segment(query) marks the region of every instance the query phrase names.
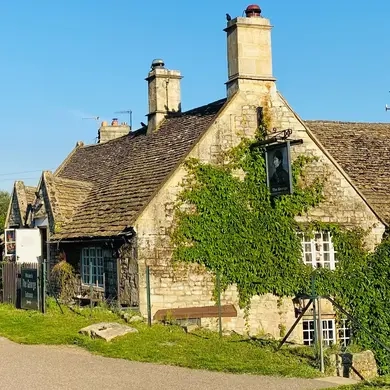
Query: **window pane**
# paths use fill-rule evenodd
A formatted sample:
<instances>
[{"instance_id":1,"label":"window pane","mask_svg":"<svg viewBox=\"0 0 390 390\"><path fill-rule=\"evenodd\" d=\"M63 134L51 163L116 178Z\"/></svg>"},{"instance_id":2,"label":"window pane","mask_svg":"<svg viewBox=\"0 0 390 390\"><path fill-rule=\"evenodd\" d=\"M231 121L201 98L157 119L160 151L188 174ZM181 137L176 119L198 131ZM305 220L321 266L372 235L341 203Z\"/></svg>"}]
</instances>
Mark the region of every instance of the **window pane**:
<instances>
[{"instance_id":1,"label":"window pane","mask_svg":"<svg viewBox=\"0 0 390 390\"><path fill-rule=\"evenodd\" d=\"M335 264L337 260L334 255L335 253L331 240L331 236L329 232L315 232L313 237L305 236L302 242L302 259L305 264L310 265L316 268L326 268L331 270L335 270Z\"/></svg>"},{"instance_id":2,"label":"window pane","mask_svg":"<svg viewBox=\"0 0 390 390\"><path fill-rule=\"evenodd\" d=\"M82 281L87 284L91 283L95 285L97 284L103 286L104 265L103 252L101 248L82 248L81 255L81 265Z\"/></svg>"},{"instance_id":3,"label":"window pane","mask_svg":"<svg viewBox=\"0 0 390 390\"><path fill-rule=\"evenodd\" d=\"M305 345L311 345L313 341L314 335L314 322L311 320L303 320L303 324L302 322L303 328L303 341Z\"/></svg>"}]
</instances>

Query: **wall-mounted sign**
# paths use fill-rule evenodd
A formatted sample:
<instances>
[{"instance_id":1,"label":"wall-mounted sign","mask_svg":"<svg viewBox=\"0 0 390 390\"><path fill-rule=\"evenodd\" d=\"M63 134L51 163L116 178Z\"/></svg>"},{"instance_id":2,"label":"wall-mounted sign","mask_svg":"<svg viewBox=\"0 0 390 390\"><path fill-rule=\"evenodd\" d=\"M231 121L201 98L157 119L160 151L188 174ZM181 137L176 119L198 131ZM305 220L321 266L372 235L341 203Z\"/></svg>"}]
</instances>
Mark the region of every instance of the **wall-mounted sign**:
<instances>
[{"instance_id":1,"label":"wall-mounted sign","mask_svg":"<svg viewBox=\"0 0 390 390\"><path fill-rule=\"evenodd\" d=\"M271 196L276 196L289 194L293 194L292 181L291 159L290 150L290 142L288 141L282 143L270 146L266 148L266 160L267 180L267 184L270 190Z\"/></svg>"},{"instance_id":2,"label":"wall-mounted sign","mask_svg":"<svg viewBox=\"0 0 390 390\"><path fill-rule=\"evenodd\" d=\"M38 269L33 269L21 268L21 309L39 310L38 277Z\"/></svg>"},{"instance_id":3,"label":"wall-mounted sign","mask_svg":"<svg viewBox=\"0 0 390 390\"><path fill-rule=\"evenodd\" d=\"M14 256L16 253L16 230L14 229L6 229L5 232L5 255L8 256Z\"/></svg>"}]
</instances>

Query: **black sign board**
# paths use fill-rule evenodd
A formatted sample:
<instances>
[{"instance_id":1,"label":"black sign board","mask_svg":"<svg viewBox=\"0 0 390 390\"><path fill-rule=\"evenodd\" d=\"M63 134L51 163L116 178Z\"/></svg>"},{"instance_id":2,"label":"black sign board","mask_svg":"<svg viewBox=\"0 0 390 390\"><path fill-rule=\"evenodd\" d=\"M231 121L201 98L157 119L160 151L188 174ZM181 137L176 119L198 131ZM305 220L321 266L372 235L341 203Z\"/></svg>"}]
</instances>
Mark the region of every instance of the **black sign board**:
<instances>
[{"instance_id":1,"label":"black sign board","mask_svg":"<svg viewBox=\"0 0 390 390\"><path fill-rule=\"evenodd\" d=\"M276 196L289 194L293 194L292 181L290 146L290 141L279 143L279 144L268 146L266 152L267 184L270 190L271 196Z\"/></svg>"},{"instance_id":2,"label":"black sign board","mask_svg":"<svg viewBox=\"0 0 390 390\"><path fill-rule=\"evenodd\" d=\"M34 269L22 268L21 271L21 309L39 310L39 297L38 274L38 270Z\"/></svg>"}]
</instances>

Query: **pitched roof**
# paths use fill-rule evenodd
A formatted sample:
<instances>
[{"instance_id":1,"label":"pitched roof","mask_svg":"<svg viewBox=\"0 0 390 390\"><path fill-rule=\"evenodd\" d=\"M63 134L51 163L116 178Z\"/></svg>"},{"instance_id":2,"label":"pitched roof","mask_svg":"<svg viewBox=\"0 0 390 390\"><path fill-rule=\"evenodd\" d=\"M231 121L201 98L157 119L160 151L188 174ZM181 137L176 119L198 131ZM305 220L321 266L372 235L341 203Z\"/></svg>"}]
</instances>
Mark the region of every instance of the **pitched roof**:
<instances>
[{"instance_id":1,"label":"pitched roof","mask_svg":"<svg viewBox=\"0 0 390 390\"><path fill-rule=\"evenodd\" d=\"M223 99L207 105L180 114L176 114L166 118L155 133L146 135L146 129L141 129L124 136L105 143L87 146L79 145L56 172L54 177L86 182L90 183L89 192L82 204L77 207L70 223L64 224L59 231L54 234L53 239L63 239L68 238L117 235L127 228L132 226L139 214L173 171L184 159L198 140L207 130L211 125L227 99Z\"/></svg>"},{"instance_id":2,"label":"pitched roof","mask_svg":"<svg viewBox=\"0 0 390 390\"><path fill-rule=\"evenodd\" d=\"M352 181L379 215L383 216L386 221L390 223L390 147L389 143L390 129L390 124L386 123L366 123L327 121L303 121L351 179Z\"/></svg>"},{"instance_id":3,"label":"pitched roof","mask_svg":"<svg viewBox=\"0 0 390 390\"><path fill-rule=\"evenodd\" d=\"M27 204L32 204L34 202L36 190L36 187L29 186L25 186L25 192L26 200Z\"/></svg>"},{"instance_id":4,"label":"pitched roof","mask_svg":"<svg viewBox=\"0 0 390 390\"><path fill-rule=\"evenodd\" d=\"M78 180L72 180L54 176L50 171L44 171L42 176L50 203L57 229L60 231L63 225L71 222L75 213L87 197L92 187L91 183Z\"/></svg>"},{"instance_id":5,"label":"pitched roof","mask_svg":"<svg viewBox=\"0 0 390 390\"><path fill-rule=\"evenodd\" d=\"M18 219L23 226L26 220L28 205L34 201L36 188L29 186L25 186L24 181L15 181L14 185L13 194L16 198L16 201L18 206L18 210L21 215L18 215ZM12 198L11 201L12 203Z\"/></svg>"}]
</instances>

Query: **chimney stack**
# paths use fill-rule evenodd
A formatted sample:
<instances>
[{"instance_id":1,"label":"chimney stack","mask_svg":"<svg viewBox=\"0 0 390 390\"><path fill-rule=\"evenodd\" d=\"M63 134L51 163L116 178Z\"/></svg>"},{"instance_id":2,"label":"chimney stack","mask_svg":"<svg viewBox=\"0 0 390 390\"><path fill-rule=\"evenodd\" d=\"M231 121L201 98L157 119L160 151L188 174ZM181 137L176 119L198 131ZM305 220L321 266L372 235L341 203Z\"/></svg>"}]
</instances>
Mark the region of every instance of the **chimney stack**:
<instances>
[{"instance_id":1,"label":"chimney stack","mask_svg":"<svg viewBox=\"0 0 390 390\"><path fill-rule=\"evenodd\" d=\"M247 7L245 11L245 17L237 17L227 22L227 26L224 30L227 34L228 79L227 84L227 95L230 96L238 90L243 90L250 89L253 82L275 81L272 71L271 26L270 21L261 15L261 9L258 5L252 4Z\"/></svg>"},{"instance_id":2,"label":"chimney stack","mask_svg":"<svg viewBox=\"0 0 390 390\"><path fill-rule=\"evenodd\" d=\"M100 127L98 131L98 143L103 143L123 136L128 135L131 130L130 126L124 122L119 125L118 118L113 118L110 125L105 121L102 122Z\"/></svg>"},{"instance_id":3,"label":"chimney stack","mask_svg":"<svg viewBox=\"0 0 390 390\"><path fill-rule=\"evenodd\" d=\"M175 70L169 70L165 68L164 60L159 59L155 59L152 63L150 71L146 79L148 82L148 100L149 106L147 134L152 133L157 130L160 124L167 114L181 112L181 104L180 81L182 77L180 72Z\"/></svg>"}]
</instances>

